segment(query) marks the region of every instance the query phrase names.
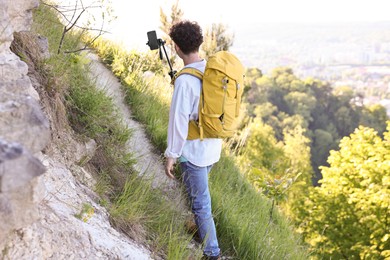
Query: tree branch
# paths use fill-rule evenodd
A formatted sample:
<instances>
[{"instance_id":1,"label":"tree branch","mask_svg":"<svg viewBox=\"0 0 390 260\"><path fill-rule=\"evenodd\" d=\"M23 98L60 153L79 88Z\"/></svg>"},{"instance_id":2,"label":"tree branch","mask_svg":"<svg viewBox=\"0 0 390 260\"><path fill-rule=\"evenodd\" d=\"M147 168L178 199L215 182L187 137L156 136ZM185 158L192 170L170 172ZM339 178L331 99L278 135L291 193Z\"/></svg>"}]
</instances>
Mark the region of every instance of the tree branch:
<instances>
[{"instance_id":1,"label":"tree branch","mask_svg":"<svg viewBox=\"0 0 390 260\"><path fill-rule=\"evenodd\" d=\"M95 8L103 8L103 5L95 5L95 3L91 3L91 5L87 6L84 5L83 0L75 0L75 6L62 6L50 4L43 1L42 4L49 7L54 9L58 13L59 13L64 20L66 24L63 29L57 52L59 54L61 51L65 38L66 33L75 28L81 29L83 31L96 31L99 33L91 41L87 42L83 48L77 50L71 51L66 51L66 53L78 52L84 50L98 38L105 33L110 33L107 31L103 30L105 22L104 11L102 14L103 19L100 29L94 28L89 28L84 26L80 26L77 24L82 16L90 9ZM67 18L71 15L65 15L65 13L68 13L72 11L71 18ZM80 38L83 33L81 31Z\"/></svg>"}]
</instances>

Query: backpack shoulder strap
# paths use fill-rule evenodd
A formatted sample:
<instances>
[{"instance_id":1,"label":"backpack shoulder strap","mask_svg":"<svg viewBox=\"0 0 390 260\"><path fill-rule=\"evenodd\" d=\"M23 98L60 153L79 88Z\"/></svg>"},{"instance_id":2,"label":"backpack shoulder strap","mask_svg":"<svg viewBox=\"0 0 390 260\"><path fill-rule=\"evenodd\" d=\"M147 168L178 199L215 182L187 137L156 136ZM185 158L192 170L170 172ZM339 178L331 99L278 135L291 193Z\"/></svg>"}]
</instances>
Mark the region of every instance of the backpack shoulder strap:
<instances>
[{"instance_id":1,"label":"backpack shoulder strap","mask_svg":"<svg viewBox=\"0 0 390 260\"><path fill-rule=\"evenodd\" d=\"M176 73L172 79L171 83L173 86L175 81L180 75L187 74L191 75L195 77L196 77L202 81L203 79L203 74L200 70L190 67L185 67L177 73Z\"/></svg>"},{"instance_id":2,"label":"backpack shoulder strap","mask_svg":"<svg viewBox=\"0 0 390 260\"><path fill-rule=\"evenodd\" d=\"M190 140L196 139L200 138L202 141L204 136L203 132L203 128L201 123L199 124L192 120L189 123L189 129L187 139ZM185 67L176 74L175 75L172 79L171 83L174 87L174 83L177 78L181 75L186 74L191 75L197 78L202 81L203 81L203 72L197 69L190 67ZM203 98L202 93L201 91L200 103L203 103ZM201 119L201 113L199 113L199 117L198 122L201 122L200 117Z\"/></svg>"}]
</instances>

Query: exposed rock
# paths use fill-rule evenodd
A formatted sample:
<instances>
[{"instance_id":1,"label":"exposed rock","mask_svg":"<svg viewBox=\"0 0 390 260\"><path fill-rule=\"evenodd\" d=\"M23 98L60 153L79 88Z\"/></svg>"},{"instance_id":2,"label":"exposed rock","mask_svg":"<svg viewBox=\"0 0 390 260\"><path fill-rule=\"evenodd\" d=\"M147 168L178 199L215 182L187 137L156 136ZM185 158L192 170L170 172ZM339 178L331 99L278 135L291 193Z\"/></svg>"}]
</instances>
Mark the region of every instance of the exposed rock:
<instances>
[{"instance_id":1,"label":"exposed rock","mask_svg":"<svg viewBox=\"0 0 390 260\"><path fill-rule=\"evenodd\" d=\"M35 177L45 173L45 168L38 159L33 157L18 143L10 143L0 140L0 228L0 242L5 240L11 231L31 224L39 218L38 209L38 204L43 198L44 187L41 181Z\"/></svg>"},{"instance_id":2,"label":"exposed rock","mask_svg":"<svg viewBox=\"0 0 390 260\"><path fill-rule=\"evenodd\" d=\"M48 59L50 56L49 49L49 45L48 40L47 38L40 35L34 35L35 38L36 36L37 50L38 51L37 54L39 59Z\"/></svg>"},{"instance_id":3,"label":"exposed rock","mask_svg":"<svg viewBox=\"0 0 390 260\"><path fill-rule=\"evenodd\" d=\"M138 259L151 259L149 251L134 243L128 238L111 227L106 209L98 204L91 198L93 193L88 187L79 183L73 176L67 166L44 154L39 157L47 169L45 174L39 177L46 187L46 191L43 201L39 205L40 219L32 224L20 229L7 238L3 259Z\"/></svg>"},{"instance_id":4,"label":"exposed rock","mask_svg":"<svg viewBox=\"0 0 390 260\"><path fill-rule=\"evenodd\" d=\"M38 204L43 198L44 185L39 178L35 178L18 189L11 192L4 193L0 193L0 219L3 221L0 221L0 242L1 240L0 248L3 248L6 238L9 238L12 231L25 227L35 222L39 217Z\"/></svg>"},{"instance_id":5,"label":"exposed rock","mask_svg":"<svg viewBox=\"0 0 390 260\"><path fill-rule=\"evenodd\" d=\"M13 33L29 29L32 22L32 9L38 6L38 0L15 0L17 1L0 0L0 85L0 137L8 141L18 142L28 150L33 153L40 151L47 145L50 136L49 125L47 120L41 110L36 98L38 94L33 88L30 80L27 75L28 71L28 66L17 57L9 48L13 39Z\"/></svg>"},{"instance_id":6,"label":"exposed rock","mask_svg":"<svg viewBox=\"0 0 390 260\"><path fill-rule=\"evenodd\" d=\"M7 141L17 142L21 144L26 148L33 153L38 152L45 148L50 139L50 133L49 124L38 103L31 97L7 92L0 86L0 91L1 95L0 100L0 136ZM23 86L20 81L13 86L16 92L19 87L22 88ZM25 81L26 85L28 83L31 85L30 81ZM12 84L8 84L7 87L12 86Z\"/></svg>"},{"instance_id":7,"label":"exposed rock","mask_svg":"<svg viewBox=\"0 0 390 260\"><path fill-rule=\"evenodd\" d=\"M38 209L38 203L43 199L44 187L37 176L44 174L45 168L37 158L34 158L34 154L44 149L50 138L49 124L37 101L38 94L33 88L30 80L27 75L28 69L27 65L18 58L9 48L13 39L13 33L24 30L28 30L32 22L32 9L37 6L39 0L18 0L14 1L0 0L0 140L0 249L4 242L4 240L12 230L16 230L32 223L39 218Z\"/></svg>"},{"instance_id":8,"label":"exposed rock","mask_svg":"<svg viewBox=\"0 0 390 260\"><path fill-rule=\"evenodd\" d=\"M37 158L33 157L27 152L23 148L20 144L16 143L8 143L0 139L0 162L1 166L0 175L0 196L8 193L17 191L29 183L31 180L45 172L45 168Z\"/></svg>"},{"instance_id":9,"label":"exposed rock","mask_svg":"<svg viewBox=\"0 0 390 260\"><path fill-rule=\"evenodd\" d=\"M10 52L9 48L13 39L13 33L31 29L30 28L32 23L32 10L38 6L40 0L0 0L0 53Z\"/></svg>"}]
</instances>

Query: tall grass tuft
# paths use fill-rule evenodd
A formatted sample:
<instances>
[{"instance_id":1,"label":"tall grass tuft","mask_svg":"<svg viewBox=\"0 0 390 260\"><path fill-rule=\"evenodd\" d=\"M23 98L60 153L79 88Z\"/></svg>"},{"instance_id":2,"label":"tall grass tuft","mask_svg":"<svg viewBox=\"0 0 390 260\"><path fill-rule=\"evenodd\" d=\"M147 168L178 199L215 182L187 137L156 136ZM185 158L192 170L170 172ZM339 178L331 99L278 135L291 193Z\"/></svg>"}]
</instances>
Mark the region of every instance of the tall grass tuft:
<instances>
[{"instance_id":1,"label":"tall grass tuft","mask_svg":"<svg viewBox=\"0 0 390 260\"><path fill-rule=\"evenodd\" d=\"M212 195L212 201L215 212L215 216L218 227L219 236L222 244L231 254L235 255L240 259L307 259L307 254L305 249L299 242L299 238L295 235L291 225L286 218L275 209L270 220L271 202L265 197L254 189L242 176L234 163L234 159L224 154L220 161L214 166L210 179L210 183Z\"/></svg>"},{"instance_id":2,"label":"tall grass tuft","mask_svg":"<svg viewBox=\"0 0 390 260\"><path fill-rule=\"evenodd\" d=\"M172 202L166 199L163 193L159 190L153 189L150 181L138 176L130 176L126 182L124 189L112 202L110 213L114 220L115 225L122 229L126 227L125 231L132 238L139 241L152 241L150 245L154 252L159 252L161 256L170 259L185 259L192 254L188 249L188 245L191 241L191 237L183 228L185 225L185 217Z\"/></svg>"}]
</instances>

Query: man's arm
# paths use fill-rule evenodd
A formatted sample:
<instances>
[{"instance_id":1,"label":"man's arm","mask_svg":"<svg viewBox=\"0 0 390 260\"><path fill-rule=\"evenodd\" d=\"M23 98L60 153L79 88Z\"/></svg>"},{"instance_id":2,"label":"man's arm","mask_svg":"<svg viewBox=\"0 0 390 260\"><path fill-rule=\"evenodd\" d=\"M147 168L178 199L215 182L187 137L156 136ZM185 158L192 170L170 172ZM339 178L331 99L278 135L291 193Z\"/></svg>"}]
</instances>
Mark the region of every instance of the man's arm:
<instances>
[{"instance_id":1,"label":"man's arm","mask_svg":"<svg viewBox=\"0 0 390 260\"><path fill-rule=\"evenodd\" d=\"M174 168L177 158L181 156L182 149L183 149L188 133L188 127L189 119L191 112L192 105L191 98L191 93L189 90L188 82L182 79L186 77L179 77L175 83L175 90L173 94L170 110L169 121L168 125L167 148L164 154L166 158L165 171L166 175L170 178L174 179L175 178L173 174Z\"/></svg>"}]
</instances>

